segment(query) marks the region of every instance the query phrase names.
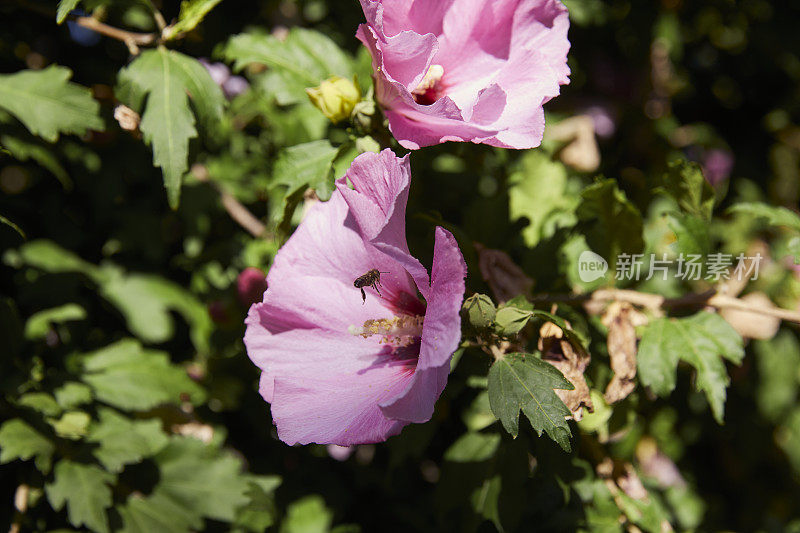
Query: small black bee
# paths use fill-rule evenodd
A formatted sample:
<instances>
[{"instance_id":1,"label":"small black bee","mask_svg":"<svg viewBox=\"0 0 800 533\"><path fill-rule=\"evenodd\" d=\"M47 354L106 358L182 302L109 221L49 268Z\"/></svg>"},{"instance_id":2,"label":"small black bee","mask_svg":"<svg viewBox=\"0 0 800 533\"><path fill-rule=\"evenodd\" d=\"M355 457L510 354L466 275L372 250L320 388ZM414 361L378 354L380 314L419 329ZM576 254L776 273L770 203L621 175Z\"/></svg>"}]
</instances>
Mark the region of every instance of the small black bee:
<instances>
[{"instance_id":1,"label":"small black bee","mask_svg":"<svg viewBox=\"0 0 800 533\"><path fill-rule=\"evenodd\" d=\"M355 279L353 283L355 287L361 289L362 301L362 306L365 302L366 298L366 294L363 287L371 287L377 291L380 297L382 296L377 286L381 286L380 275L388 273L389 272L382 272L376 269L373 269Z\"/></svg>"}]
</instances>

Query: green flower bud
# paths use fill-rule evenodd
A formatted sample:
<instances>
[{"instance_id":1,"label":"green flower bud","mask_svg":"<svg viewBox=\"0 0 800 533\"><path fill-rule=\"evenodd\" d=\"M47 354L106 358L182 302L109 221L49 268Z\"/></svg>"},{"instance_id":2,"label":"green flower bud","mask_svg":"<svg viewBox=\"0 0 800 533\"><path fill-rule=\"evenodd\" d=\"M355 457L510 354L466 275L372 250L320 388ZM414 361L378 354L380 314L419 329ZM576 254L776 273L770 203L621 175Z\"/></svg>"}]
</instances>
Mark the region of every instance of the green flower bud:
<instances>
[{"instance_id":1,"label":"green flower bud","mask_svg":"<svg viewBox=\"0 0 800 533\"><path fill-rule=\"evenodd\" d=\"M352 81L338 76L334 76L322 82L320 86L313 88L305 89L312 103L328 118L335 124L350 117L356 105L361 99L361 93L359 87Z\"/></svg>"},{"instance_id":2,"label":"green flower bud","mask_svg":"<svg viewBox=\"0 0 800 533\"><path fill-rule=\"evenodd\" d=\"M494 304L488 296L481 294L475 294L464 300L463 309L470 324L477 329L484 329L491 326L495 319L496 309Z\"/></svg>"}]
</instances>

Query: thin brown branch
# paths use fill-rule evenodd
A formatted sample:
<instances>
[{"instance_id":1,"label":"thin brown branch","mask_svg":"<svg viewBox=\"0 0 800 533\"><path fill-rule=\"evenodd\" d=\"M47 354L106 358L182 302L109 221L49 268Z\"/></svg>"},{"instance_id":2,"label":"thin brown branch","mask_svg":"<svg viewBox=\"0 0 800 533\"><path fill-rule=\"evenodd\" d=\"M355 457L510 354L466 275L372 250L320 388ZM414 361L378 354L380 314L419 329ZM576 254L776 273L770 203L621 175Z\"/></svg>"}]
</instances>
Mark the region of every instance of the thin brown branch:
<instances>
[{"instance_id":1,"label":"thin brown branch","mask_svg":"<svg viewBox=\"0 0 800 533\"><path fill-rule=\"evenodd\" d=\"M266 226L241 203L232 195L220 187L209 179L208 172L204 166L200 165L195 165L192 169L192 173L198 181L206 183L216 190L220 197L221 203L233 220L246 230L254 237L263 237L267 233Z\"/></svg>"},{"instance_id":2,"label":"thin brown branch","mask_svg":"<svg viewBox=\"0 0 800 533\"><path fill-rule=\"evenodd\" d=\"M730 309L747 312L756 315L765 315L800 324L800 312L774 307L758 305L730 296L712 291L701 293L693 293L677 298L668 298L655 294L623 289L601 289L591 293L581 294L541 295L533 297L530 301L537 304L555 303L579 304L592 302L601 303L616 301L629 303L655 311L660 311L667 309L710 306L719 310Z\"/></svg>"},{"instance_id":3,"label":"thin brown branch","mask_svg":"<svg viewBox=\"0 0 800 533\"><path fill-rule=\"evenodd\" d=\"M217 189L220 195L222 205L226 210L234 221L235 221L255 237L260 237L264 235L266 231L266 226L257 218L242 204L231 194L218 188Z\"/></svg>"},{"instance_id":4,"label":"thin brown branch","mask_svg":"<svg viewBox=\"0 0 800 533\"><path fill-rule=\"evenodd\" d=\"M133 56L139 53L138 47L153 44L158 41L159 34L155 33L142 33L123 30L106 24L91 16L73 15L72 13L68 18L78 25L114 39L124 42ZM53 9L33 3L30 3L18 0L17 5L22 8L53 19L54 21L57 13Z\"/></svg>"},{"instance_id":5,"label":"thin brown branch","mask_svg":"<svg viewBox=\"0 0 800 533\"><path fill-rule=\"evenodd\" d=\"M80 26L89 29L98 33L124 42L132 55L136 55L140 52L138 47L155 43L158 37L157 33L142 33L132 32L107 25L90 16L82 16L70 15L70 19Z\"/></svg>"}]
</instances>

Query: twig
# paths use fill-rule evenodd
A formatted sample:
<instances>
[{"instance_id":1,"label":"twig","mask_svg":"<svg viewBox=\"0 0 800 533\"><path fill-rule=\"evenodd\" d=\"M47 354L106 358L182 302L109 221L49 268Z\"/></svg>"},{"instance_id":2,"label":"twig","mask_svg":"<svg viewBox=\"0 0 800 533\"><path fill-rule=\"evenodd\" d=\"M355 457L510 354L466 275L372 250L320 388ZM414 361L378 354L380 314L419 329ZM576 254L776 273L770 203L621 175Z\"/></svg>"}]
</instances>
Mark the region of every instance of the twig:
<instances>
[{"instance_id":1,"label":"twig","mask_svg":"<svg viewBox=\"0 0 800 533\"><path fill-rule=\"evenodd\" d=\"M601 289L591 293L583 294L541 295L529 299L533 303L559 303L576 304L592 302L601 303L615 301L628 303L656 311L688 307L696 307L709 306L719 309L729 309L769 316L796 323L800 323L800 312L774 307L763 306L744 301L738 298L718 293L714 290L701 293L695 293L677 298L668 298L655 294L622 289Z\"/></svg>"},{"instance_id":2,"label":"twig","mask_svg":"<svg viewBox=\"0 0 800 533\"><path fill-rule=\"evenodd\" d=\"M131 32L107 25L90 16L82 16L70 15L70 19L80 26L84 27L101 34L124 42L132 55L138 55L140 46L148 45L156 42L158 35L154 33L141 33Z\"/></svg>"},{"instance_id":3,"label":"twig","mask_svg":"<svg viewBox=\"0 0 800 533\"><path fill-rule=\"evenodd\" d=\"M138 55L139 51L139 46L143 46L155 43L158 39L159 35L156 33L141 33L124 30L108 25L91 16L87 16L70 14L68 18L78 25L114 39L124 42L132 55ZM47 7L28 3L18 0L17 5L22 8L56 20L56 11Z\"/></svg>"},{"instance_id":4,"label":"twig","mask_svg":"<svg viewBox=\"0 0 800 533\"><path fill-rule=\"evenodd\" d=\"M266 232L266 226L232 195L211 181L208 176L208 172L204 166L200 165L194 165L192 169L192 173L198 181L206 183L216 190L220 197L221 203L233 220L255 237L262 237Z\"/></svg>"}]
</instances>

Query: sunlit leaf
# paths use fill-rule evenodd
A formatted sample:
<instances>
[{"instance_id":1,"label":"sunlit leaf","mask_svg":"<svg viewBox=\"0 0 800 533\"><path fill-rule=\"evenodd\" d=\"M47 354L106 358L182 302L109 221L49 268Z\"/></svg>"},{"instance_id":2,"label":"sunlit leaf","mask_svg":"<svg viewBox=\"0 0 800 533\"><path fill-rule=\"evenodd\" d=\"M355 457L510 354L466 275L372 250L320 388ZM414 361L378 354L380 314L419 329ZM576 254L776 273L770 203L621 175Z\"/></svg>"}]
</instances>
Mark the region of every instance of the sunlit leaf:
<instances>
[{"instance_id":1,"label":"sunlit leaf","mask_svg":"<svg viewBox=\"0 0 800 533\"><path fill-rule=\"evenodd\" d=\"M633 254L641 252L644 246L643 235L643 223L641 214L618 187L614 179L603 179L585 189L581 195L581 201L575 212L580 222L579 227L586 237L586 242L593 251L601 255L613 269L618 256L623 253Z\"/></svg>"},{"instance_id":2,"label":"sunlit leaf","mask_svg":"<svg viewBox=\"0 0 800 533\"><path fill-rule=\"evenodd\" d=\"M164 38L168 40L185 32L193 30L214 7L222 1L220 0L182 0L178 20L175 24L169 27L165 33Z\"/></svg>"},{"instance_id":3,"label":"sunlit leaf","mask_svg":"<svg viewBox=\"0 0 800 533\"><path fill-rule=\"evenodd\" d=\"M161 352L144 350L138 342L128 339L116 343L86 356L83 362L86 372L81 378L92 387L97 398L104 402L122 409L137 410L146 410L163 403L171 402L178 403L184 394L195 403L204 399L204 390L191 380L183 369L170 363L168 356Z\"/></svg>"},{"instance_id":4,"label":"sunlit leaf","mask_svg":"<svg viewBox=\"0 0 800 533\"><path fill-rule=\"evenodd\" d=\"M77 7L81 0L60 0L58 4L57 12L56 16L56 20L58 24L62 24L71 11Z\"/></svg>"},{"instance_id":5,"label":"sunlit leaf","mask_svg":"<svg viewBox=\"0 0 800 533\"><path fill-rule=\"evenodd\" d=\"M79 305L72 303L38 312L31 316L26 323L25 330L25 336L30 340L44 338L53 324L62 324L66 322L84 320L86 317L86 311Z\"/></svg>"},{"instance_id":6,"label":"sunlit leaf","mask_svg":"<svg viewBox=\"0 0 800 533\"><path fill-rule=\"evenodd\" d=\"M349 79L353 76L352 60L330 38L316 31L302 28L294 27L283 41L269 34L255 33L245 33L234 36L229 40L224 52L226 58L234 63L237 71L252 63L260 63L287 74L300 82L303 88L318 86L324 79L336 75Z\"/></svg>"},{"instance_id":7,"label":"sunlit leaf","mask_svg":"<svg viewBox=\"0 0 800 533\"><path fill-rule=\"evenodd\" d=\"M698 218L707 222L711 217L715 200L715 193L713 188L703 175L702 168L697 163L684 161L677 161L670 164L668 172L664 175L662 190L674 199L683 213Z\"/></svg>"},{"instance_id":8,"label":"sunlit leaf","mask_svg":"<svg viewBox=\"0 0 800 533\"><path fill-rule=\"evenodd\" d=\"M196 137L198 133L195 127L196 120L189 103L190 95L200 117L208 123L219 116L224 100L221 89L215 84L204 67L194 59L174 51L159 48L144 52L119 73L117 93L119 98L129 106L141 114L140 129L144 135L144 141L152 147L154 164L162 169L170 205L173 209L178 207L182 177L188 169L189 140Z\"/></svg>"},{"instance_id":9,"label":"sunlit leaf","mask_svg":"<svg viewBox=\"0 0 800 533\"><path fill-rule=\"evenodd\" d=\"M44 472L50 471L51 459L55 447L52 442L21 419L13 419L5 421L0 428L0 464L5 464L16 459L26 460L34 458L37 468Z\"/></svg>"},{"instance_id":10,"label":"sunlit leaf","mask_svg":"<svg viewBox=\"0 0 800 533\"><path fill-rule=\"evenodd\" d=\"M290 504L287 509L287 515L282 524L281 523L280 533L324 533L330 530L333 517L333 513L327 507L324 500L321 496L313 495L305 497Z\"/></svg>"},{"instance_id":11,"label":"sunlit leaf","mask_svg":"<svg viewBox=\"0 0 800 533\"><path fill-rule=\"evenodd\" d=\"M491 458L495 453L500 443L501 435L496 433L478 433L468 432L458 439L447 450L444 456L445 460L456 462L480 462Z\"/></svg>"},{"instance_id":12,"label":"sunlit leaf","mask_svg":"<svg viewBox=\"0 0 800 533\"><path fill-rule=\"evenodd\" d=\"M109 523L105 510L112 505L112 494L108 484L113 483L116 477L94 465L82 464L65 459L56 464L54 471L55 475L54 481L46 485L46 491L48 499L55 510L60 510L66 504L70 523L77 527L84 525L94 531L109 532Z\"/></svg>"},{"instance_id":13,"label":"sunlit leaf","mask_svg":"<svg viewBox=\"0 0 800 533\"><path fill-rule=\"evenodd\" d=\"M525 414L539 435L545 432L566 451L570 450L570 430L565 418L571 414L569 410L558 397L553 389L572 390L573 386L555 367L530 354L511 353L495 361L489 372L488 392L491 409L509 433L516 438L519 431L519 410Z\"/></svg>"},{"instance_id":14,"label":"sunlit leaf","mask_svg":"<svg viewBox=\"0 0 800 533\"><path fill-rule=\"evenodd\" d=\"M158 419L151 420L133 421L121 415L110 409L104 408L99 411L99 421L93 425L87 439L88 442L94 442L100 445L92 452L108 471L115 472L121 472L124 465L138 462L145 457L149 457L156 454L168 444L168 438L161 428L161 423Z\"/></svg>"},{"instance_id":15,"label":"sunlit leaf","mask_svg":"<svg viewBox=\"0 0 800 533\"><path fill-rule=\"evenodd\" d=\"M650 387L659 395L666 396L676 387L676 371L679 360L683 360L695 368L697 372L696 387L705 393L717 422L722 423L726 396L726 388L730 380L721 356L739 365L744 355L741 337L725 320L715 313L701 312L691 317L678 319L664 318L652 321L645 330L638 351L638 375L643 384Z\"/></svg>"},{"instance_id":16,"label":"sunlit leaf","mask_svg":"<svg viewBox=\"0 0 800 533\"><path fill-rule=\"evenodd\" d=\"M69 133L82 134L91 129L99 130L103 129L103 122L99 115L99 104L92 97L89 89L68 81L73 74L70 69L56 65L52 65L41 71L25 70L12 74L0 75L0 108L4 108L20 120L30 132L52 142L57 140L60 133Z\"/></svg>"},{"instance_id":17,"label":"sunlit leaf","mask_svg":"<svg viewBox=\"0 0 800 533\"><path fill-rule=\"evenodd\" d=\"M228 454L221 453L214 447L192 438L173 438L169 445L154 458L160 468L160 481L154 490L153 495L170 501L192 513L219 520L232 521L235 516L235 510L249 502L246 493L249 487L248 478L241 474L242 462Z\"/></svg>"}]
</instances>

